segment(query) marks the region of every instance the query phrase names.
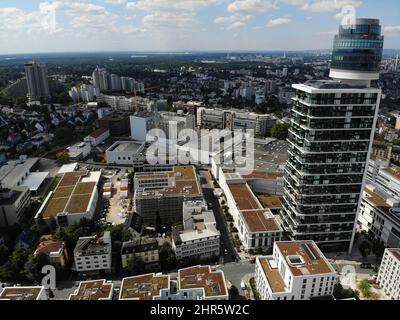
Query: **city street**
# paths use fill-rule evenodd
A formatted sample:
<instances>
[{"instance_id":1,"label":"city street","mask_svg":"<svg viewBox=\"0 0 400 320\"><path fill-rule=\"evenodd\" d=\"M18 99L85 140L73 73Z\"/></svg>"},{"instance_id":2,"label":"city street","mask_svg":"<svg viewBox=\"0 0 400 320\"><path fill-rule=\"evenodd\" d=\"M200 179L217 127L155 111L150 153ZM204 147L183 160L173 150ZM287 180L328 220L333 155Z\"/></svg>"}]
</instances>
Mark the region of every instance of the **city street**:
<instances>
[{"instance_id":1,"label":"city street","mask_svg":"<svg viewBox=\"0 0 400 320\"><path fill-rule=\"evenodd\" d=\"M221 262L226 263L231 262L236 260L234 259L240 259L234 247L233 243L233 239L231 234L226 223L224 215L217 198L213 192L213 181L211 175L209 171L200 171L201 184L203 189L204 196L207 202L207 203L211 203L214 214L216 219L217 227L221 234Z\"/></svg>"}]
</instances>

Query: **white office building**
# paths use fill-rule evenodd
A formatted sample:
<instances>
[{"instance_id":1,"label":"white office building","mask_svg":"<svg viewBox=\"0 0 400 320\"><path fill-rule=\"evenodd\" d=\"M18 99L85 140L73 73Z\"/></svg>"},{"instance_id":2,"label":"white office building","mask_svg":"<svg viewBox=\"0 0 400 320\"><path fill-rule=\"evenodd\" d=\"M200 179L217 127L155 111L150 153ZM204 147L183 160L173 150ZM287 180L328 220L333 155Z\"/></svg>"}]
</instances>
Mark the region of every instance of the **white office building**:
<instances>
[{"instance_id":1,"label":"white office building","mask_svg":"<svg viewBox=\"0 0 400 320\"><path fill-rule=\"evenodd\" d=\"M332 295L337 279L337 275L334 269L313 241L295 241L291 242L275 242L272 256L260 257L256 258L255 275L255 279L257 288L262 300L307 300L318 297Z\"/></svg>"},{"instance_id":2,"label":"white office building","mask_svg":"<svg viewBox=\"0 0 400 320\"><path fill-rule=\"evenodd\" d=\"M377 281L380 286L389 297L393 300L400 300L400 249L399 248L395 249L386 249L383 257L378 276Z\"/></svg>"},{"instance_id":3,"label":"white office building","mask_svg":"<svg viewBox=\"0 0 400 320\"><path fill-rule=\"evenodd\" d=\"M74 250L74 257L75 267L76 271L81 272L87 272L104 270L107 272L111 272L112 256L112 245L110 231L105 231L102 237L93 236L91 237L81 237L78 241Z\"/></svg>"},{"instance_id":4,"label":"white office building","mask_svg":"<svg viewBox=\"0 0 400 320\"><path fill-rule=\"evenodd\" d=\"M202 260L216 258L220 256L220 232L217 230L215 217L213 211L208 209L204 201L200 200L198 201L187 201L183 202L183 230L179 231L175 228L173 229L172 238L173 242L172 245L178 260L184 260L188 258L198 258Z\"/></svg>"},{"instance_id":5,"label":"white office building","mask_svg":"<svg viewBox=\"0 0 400 320\"><path fill-rule=\"evenodd\" d=\"M394 167L380 167L376 175L375 182L371 182L368 178L368 183L364 189L358 217L358 227L360 231L366 232L371 239L382 244L387 247L400 247L400 168Z\"/></svg>"}]
</instances>

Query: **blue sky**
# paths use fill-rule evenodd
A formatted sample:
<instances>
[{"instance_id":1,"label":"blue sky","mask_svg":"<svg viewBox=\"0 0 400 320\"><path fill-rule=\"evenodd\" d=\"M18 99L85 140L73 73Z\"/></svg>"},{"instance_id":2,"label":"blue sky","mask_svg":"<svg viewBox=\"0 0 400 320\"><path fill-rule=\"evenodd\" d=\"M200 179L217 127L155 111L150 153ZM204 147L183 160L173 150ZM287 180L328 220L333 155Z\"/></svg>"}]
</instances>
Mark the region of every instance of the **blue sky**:
<instances>
[{"instance_id":1,"label":"blue sky","mask_svg":"<svg viewBox=\"0 0 400 320\"><path fill-rule=\"evenodd\" d=\"M184 51L219 50L223 51L246 50L294 50L331 49L333 36L344 16L352 11L359 17L380 18L385 36L385 48L400 48L400 1L396 0L211 0L51 0L44 1L31 0L0 0L0 54L39 52L90 51Z\"/></svg>"}]
</instances>

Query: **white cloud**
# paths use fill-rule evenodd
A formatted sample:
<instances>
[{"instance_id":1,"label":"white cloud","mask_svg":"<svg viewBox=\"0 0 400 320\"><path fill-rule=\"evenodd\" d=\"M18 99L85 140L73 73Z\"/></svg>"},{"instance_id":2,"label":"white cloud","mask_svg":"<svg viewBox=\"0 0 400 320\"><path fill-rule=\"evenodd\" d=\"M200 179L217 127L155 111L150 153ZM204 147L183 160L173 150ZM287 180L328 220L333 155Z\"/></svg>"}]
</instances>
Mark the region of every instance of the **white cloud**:
<instances>
[{"instance_id":1,"label":"white cloud","mask_svg":"<svg viewBox=\"0 0 400 320\"><path fill-rule=\"evenodd\" d=\"M361 7L362 3L361 1L353 0L316 0L314 1L309 1L301 6L301 9L305 11L316 12L330 12L342 9L346 6L351 6L355 8Z\"/></svg>"},{"instance_id":2,"label":"white cloud","mask_svg":"<svg viewBox=\"0 0 400 320\"><path fill-rule=\"evenodd\" d=\"M105 2L110 4L119 5L125 4L127 0L106 0Z\"/></svg>"},{"instance_id":3,"label":"white cloud","mask_svg":"<svg viewBox=\"0 0 400 320\"><path fill-rule=\"evenodd\" d=\"M251 15L233 15L229 16L225 16L227 17L220 16L215 18L214 21L215 24L228 24L228 25L225 30L229 30L246 26L248 21L252 20L255 17Z\"/></svg>"},{"instance_id":4,"label":"white cloud","mask_svg":"<svg viewBox=\"0 0 400 320\"><path fill-rule=\"evenodd\" d=\"M287 24L291 22L292 20L288 18L275 18L277 19L272 19L267 23L267 27L273 27L275 26Z\"/></svg>"},{"instance_id":5,"label":"white cloud","mask_svg":"<svg viewBox=\"0 0 400 320\"><path fill-rule=\"evenodd\" d=\"M235 1L229 4L227 8L229 12L234 13L245 13L252 14L259 13L276 10L277 9L276 1L272 0L235 0Z\"/></svg>"},{"instance_id":6,"label":"white cloud","mask_svg":"<svg viewBox=\"0 0 400 320\"><path fill-rule=\"evenodd\" d=\"M142 20L143 26L144 28L169 30L175 28L186 28L194 23L194 19L195 13L190 13L164 12L158 11L151 14L145 16Z\"/></svg>"},{"instance_id":7,"label":"white cloud","mask_svg":"<svg viewBox=\"0 0 400 320\"><path fill-rule=\"evenodd\" d=\"M400 36L400 25L396 25L398 26L384 26L383 29L383 33L386 34L392 35L395 34L399 34Z\"/></svg>"},{"instance_id":8,"label":"white cloud","mask_svg":"<svg viewBox=\"0 0 400 320\"><path fill-rule=\"evenodd\" d=\"M150 12L161 11L165 10L166 11L174 11L179 10L190 11L194 11L200 8L209 7L207 6L216 5L222 3L222 0L172 0L174 1L168 0L139 0L134 2L128 2L126 6L127 9L136 10L141 10Z\"/></svg>"},{"instance_id":9,"label":"white cloud","mask_svg":"<svg viewBox=\"0 0 400 320\"><path fill-rule=\"evenodd\" d=\"M337 31L324 31L317 33L317 35L322 36L327 36L331 37L337 34Z\"/></svg>"}]
</instances>

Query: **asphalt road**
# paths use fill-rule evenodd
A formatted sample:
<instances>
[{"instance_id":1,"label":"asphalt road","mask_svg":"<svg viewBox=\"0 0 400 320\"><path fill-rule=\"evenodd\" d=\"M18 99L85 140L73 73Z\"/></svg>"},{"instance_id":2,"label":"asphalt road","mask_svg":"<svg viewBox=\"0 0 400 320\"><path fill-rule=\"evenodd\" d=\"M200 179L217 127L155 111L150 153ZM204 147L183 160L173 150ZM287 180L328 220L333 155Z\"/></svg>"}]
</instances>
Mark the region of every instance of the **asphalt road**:
<instances>
[{"instance_id":1,"label":"asphalt road","mask_svg":"<svg viewBox=\"0 0 400 320\"><path fill-rule=\"evenodd\" d=\"M212 209L214 213L217 225L217 227L221 234L221 262L224 263L235 261L236 259L240 259L234 247L232 235L229 231L222 209L217 198L214 194L213 181L211 175L208 171L200 171L200 175L203 192L205 198L207 202L212 204Z\"/></svg>"}]
</instances>

